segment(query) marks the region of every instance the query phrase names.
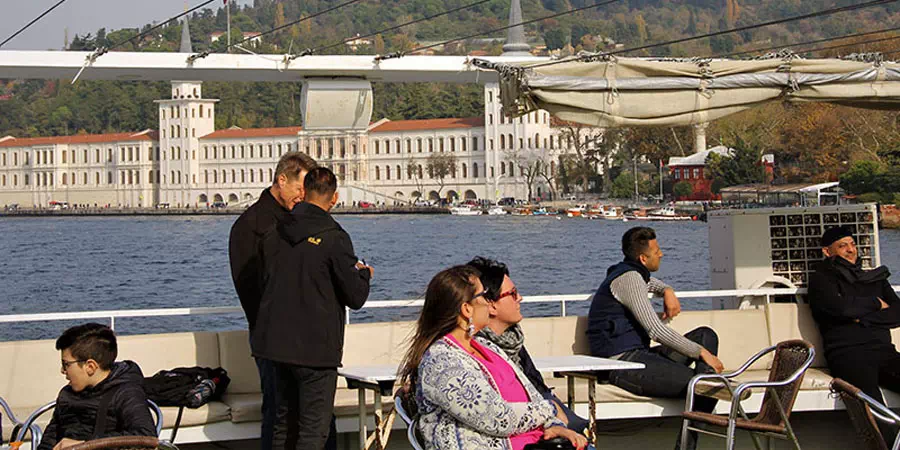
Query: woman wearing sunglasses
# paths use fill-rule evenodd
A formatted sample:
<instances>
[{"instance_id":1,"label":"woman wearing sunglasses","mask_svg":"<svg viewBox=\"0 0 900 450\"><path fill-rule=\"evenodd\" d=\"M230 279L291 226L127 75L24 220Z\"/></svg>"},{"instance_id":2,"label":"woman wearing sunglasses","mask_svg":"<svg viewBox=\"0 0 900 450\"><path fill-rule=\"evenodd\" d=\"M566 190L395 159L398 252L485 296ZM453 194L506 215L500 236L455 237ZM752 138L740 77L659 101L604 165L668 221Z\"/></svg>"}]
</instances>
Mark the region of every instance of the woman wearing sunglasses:
<instances>
[{"instance_id":1,"label":"woman wearing sunglasses","mask_svg":"<svg viewBox=\"0 0 900 450\"><path fill-rule=\"evenodd\" d=\"M419 419L417 423L426 449L454 450L497 449L521 450L544 439L565 438L576 448L583 449L587 443L584 437L566 428L559 417L564 416L551 401L544 399L523 374L497 345L475 335L490 322L489 304L477 270L469 266L456 266L438 273L428 285L422 310L408 351L401 366L401 381L414 389Z\"/></svg>"}]
</instances>

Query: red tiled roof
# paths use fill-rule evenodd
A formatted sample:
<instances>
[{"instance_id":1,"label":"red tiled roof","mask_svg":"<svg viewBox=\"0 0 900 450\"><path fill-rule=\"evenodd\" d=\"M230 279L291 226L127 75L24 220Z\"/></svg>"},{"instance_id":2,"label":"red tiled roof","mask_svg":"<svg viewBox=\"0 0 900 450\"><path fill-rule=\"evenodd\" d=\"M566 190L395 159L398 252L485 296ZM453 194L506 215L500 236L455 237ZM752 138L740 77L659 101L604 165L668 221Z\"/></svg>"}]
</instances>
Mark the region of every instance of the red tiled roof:
<instances>
[{"instance_id":1,"label":"red tiled roof","mask_svg":"<svg viewBox=\"0 0 900 450\"><path fill-rule=\"evenodd\" d=\"M235 127L216 131L207 135L201 137L200 139L230 139L245 138L264 137L287 136L296 136L303 127L297 126L293 127L263 128L245 129Z\"/></svg>"},{"instance_id":2,"label":"red tiled roof","mask_svg":"<svg viewBox=\"0 0 900 450\"><path fill-rule=\"evenodd\" d=\"M158 133L152 129L139 132L133 132L85 135L63 136L24 138L13 138L0 141L0 147L25 147L41 145L70 144L101 143L138 141L154 141L158 140Z\"/></svg>"},{"instance_id":3,"label":"red tiled roof","mask_svg":"<svg viewBox=\"0 0 900 450\"><path fill-rule=\"evenodd\" d=\"M473 117L471 118L454 118L411 120L388 121L370 130L371 133L386 132L427 130L436 129L452 129L482 127L484 126L484 117Z\"/></svg>"}]
</instances>

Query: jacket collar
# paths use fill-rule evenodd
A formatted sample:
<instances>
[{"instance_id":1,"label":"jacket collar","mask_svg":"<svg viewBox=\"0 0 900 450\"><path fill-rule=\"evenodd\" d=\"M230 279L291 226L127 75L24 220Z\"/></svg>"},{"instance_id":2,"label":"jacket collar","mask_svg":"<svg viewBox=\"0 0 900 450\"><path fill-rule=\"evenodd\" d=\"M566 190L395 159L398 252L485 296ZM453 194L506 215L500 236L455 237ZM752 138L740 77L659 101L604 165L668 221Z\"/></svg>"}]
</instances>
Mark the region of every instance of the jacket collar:
<instances>
[{"instance_id":1,"label":"jacket collar","mask_svg":"<svg viewBox=\"0 0 900 450\"><path fill-rule=\"evenodd\" d=\"M627 257L623 260L622 264L629 266L633 268L640 273L645 282L649 282L651 275L650 271L639 261Z\"/></svg>"}]
</instances>

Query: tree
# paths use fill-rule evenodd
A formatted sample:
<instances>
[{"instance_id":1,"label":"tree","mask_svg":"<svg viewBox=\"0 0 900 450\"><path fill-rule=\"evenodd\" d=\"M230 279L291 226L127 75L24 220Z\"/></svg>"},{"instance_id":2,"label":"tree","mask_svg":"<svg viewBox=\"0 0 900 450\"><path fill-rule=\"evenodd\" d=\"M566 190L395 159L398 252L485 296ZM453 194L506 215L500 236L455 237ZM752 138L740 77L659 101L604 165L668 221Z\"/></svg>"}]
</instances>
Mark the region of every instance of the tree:
<instances>
[{"instance_id":1,"label":"tree","mask_svg":"<svg viewBox=\"0 0 900 450\"><path fill-rule=\"evenodd\" d=\"M568 37L564 31L558 28L557 28L546 31L543 35L543 38L548 50L554 50L561 49L566 46L569 40Z\"/></svg>"},{"instance_id":2,"label":"tree","mask_svg":"<svg viewBox=\"0 0 900 450\"><path fill-rule=\"evenodd\" d=\"M604 129L592 127L578 123L570 122L565 122L560 131L559 135L563 142L560 146L563 149L567 148L575 152L569 157L561 159L561 167L565 166L565 174L568 180L578 180L584 192L588 191L591 178L597 175L597 166L610 156L610 151L614 151L612 147L602 145ZM564 183L568 191L568 183Z\"/></svg>"},{"instance_id":3,"label":"tree","mask_svg":"<svg viewBox=\"0 0 900 450\"><path fill-rule=\"evenodd\" d=\"M538 177L542 175L548 165L546 161L546 150L535 148L523 148L515 149L516 148L504 151L506 160L512 162L519 168L520 174L524 177L528 191L528 200L530 201L533 196L533 186Z\"/></svg>"},{"instance_id":4,"label":"tree","mask_svg":"<svg viewBox=\"0 0 900 450\"><path fill-rule=\"evenodd\" d=\"M416 191L419 193L419 197L416 199L420 199L423 194L424 188L424 177L417 160L414 156L410 154L407 159L406 164L407 178L413 180L416 187Z\"/></svg>"},{"instance_id":5,"label":"tree","mask_svg":"<svg viewBox=\"0 0 900 450\"><path fill-rule=\"evenodd\" d=\"M731 155L726 156L711 152L706 161L707 175L713 179L713 192L717 193L721 187L765 182L765 169L761 162L762 153L758 147L745 141L740 137L735 137L734 150Z\"/></svg>"},{"instance_id":6,"label":"tree","mask_svg":"<svg viewBox=\"0 0 900 450\"><path fill-rule=\"evenodd\" d=\"M883 165L875 161L862 160L854 162L849 170L840 177L840 187L850 194L857 195L866 193L879 191L878 178L884 171Z\"/></svg>"},{"instance_id":7,"label":"tree","mask_svg":"<svg viewBox=\"0 0 900 450\"><path fill-rule=\"evenodd\" d=\"M437 191L439 198L445 185L445 179L452 174L455 175L457 162L457 158L454 153L440 152L432 154L427 158L426 169L431 177L436 179L439 187Z\"/></svg>"},{"instance_id":8,"label":"tree","mask_svg":"<svg viewBox=\"0 0 900 450\"><path fill-rule=\"evenodd\" d=\"M693 192L693 186L687 181L682 181L675 184L673 188L673 192L676 198L684 198L690 196Z\"/></svg>"}]
</instances>

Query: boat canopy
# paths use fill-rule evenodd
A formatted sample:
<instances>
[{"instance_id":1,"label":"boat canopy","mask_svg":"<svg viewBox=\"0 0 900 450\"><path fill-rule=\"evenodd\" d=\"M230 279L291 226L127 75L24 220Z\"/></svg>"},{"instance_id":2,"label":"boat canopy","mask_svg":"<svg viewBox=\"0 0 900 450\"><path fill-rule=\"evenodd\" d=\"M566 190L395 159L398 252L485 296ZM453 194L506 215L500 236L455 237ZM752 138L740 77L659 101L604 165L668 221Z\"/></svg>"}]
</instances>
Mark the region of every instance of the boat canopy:
<instances>
[{"instance_id":1,"label":"boat canopy","mask_svg":"<svg viewBox=\"0 0 900 450\"><path fill-rule=\"evenodd\" d=\"M804 59L788 52L753 60L734 60L699 58L630 58L601 54L582 56L545 63L500 63L476 60L474 64L483 69L497 70L500 77L501 99L506 115L517 117L539 109L546 110L560 119L600 127L645 126L683 126L708 122L773 101L824 102L873 109L900 110L900 63L882 61L879 54L858 55L841 59Z\"/></svg>"}]
</instances>

